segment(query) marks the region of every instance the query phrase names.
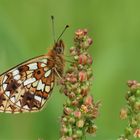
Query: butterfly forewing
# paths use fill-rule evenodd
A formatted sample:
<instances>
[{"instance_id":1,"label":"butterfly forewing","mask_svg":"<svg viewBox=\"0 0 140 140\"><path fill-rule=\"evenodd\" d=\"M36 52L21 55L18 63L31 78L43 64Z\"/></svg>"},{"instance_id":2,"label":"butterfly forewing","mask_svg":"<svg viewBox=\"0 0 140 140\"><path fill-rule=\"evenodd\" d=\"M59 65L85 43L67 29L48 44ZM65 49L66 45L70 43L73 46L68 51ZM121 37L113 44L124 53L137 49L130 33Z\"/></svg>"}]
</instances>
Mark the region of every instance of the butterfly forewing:
<instances>
[{"instance_id":1,"label":"butterfly forewing","mask_svg":"<svg viewBox=\"0 0 140 140\"><path fill-rule=\"evenodd\" d=\"M0 112L14 113L27 112L32 112L39 111L43 106L49 97L54 85L55 76L54 73L54 62L47 56L41 56L36 58L35 58L25 62L4 73L0 76Z\"/></svg>"},{"instance_id":2,"label":"butterfly forewing","mask_svg":"<svg viewBox=\"0 0 140 140\"><path fill-rule=\"evenodd\" d=\"M64 44L62 40L58 40L54 45L52 49L45 55L34 58L27 61L15 67L0 75L0 112L13 113L28 112L32 112L39 111L43 106L49 97L54 85L56 75L58 77L62 77L64 65L63 52L64 54Z\"/></svg>"}]
</instances>

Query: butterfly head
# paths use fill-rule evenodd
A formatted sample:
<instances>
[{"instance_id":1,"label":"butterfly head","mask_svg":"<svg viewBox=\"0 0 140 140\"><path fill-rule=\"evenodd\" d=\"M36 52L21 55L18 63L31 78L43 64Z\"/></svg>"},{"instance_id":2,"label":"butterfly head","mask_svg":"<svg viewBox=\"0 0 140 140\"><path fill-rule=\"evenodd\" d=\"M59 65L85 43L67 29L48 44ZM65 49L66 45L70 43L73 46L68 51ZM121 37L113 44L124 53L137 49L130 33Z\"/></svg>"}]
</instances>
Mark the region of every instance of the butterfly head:
<instances>
[{"instance_id":1,"label":"butterfly head","mask_svg":"<svg viewBox=\"0 0 140 140\"><path fill-rule=\"evenodd\" d=\"M64 53L64 47L65 49L64 42L61 40L60 40L56 42L53 48L54 52L58 55L63 55Z\"/></svg>"}]
</instances>

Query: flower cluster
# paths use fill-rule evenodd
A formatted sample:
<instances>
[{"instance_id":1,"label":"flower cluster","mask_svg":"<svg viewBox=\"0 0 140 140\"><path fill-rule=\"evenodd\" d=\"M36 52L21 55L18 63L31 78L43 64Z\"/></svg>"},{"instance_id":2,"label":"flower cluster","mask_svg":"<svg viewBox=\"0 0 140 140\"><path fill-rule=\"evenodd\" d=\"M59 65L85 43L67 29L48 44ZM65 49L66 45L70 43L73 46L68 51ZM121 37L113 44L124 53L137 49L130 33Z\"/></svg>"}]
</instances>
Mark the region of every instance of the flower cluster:
<instances>
[{"instance_id":1,"label":"flower cluster","mask_svg":"<svg viewBox=\"0 0 140 140\"><path fill-rule=\"evenodd\" d=\"M126 100L127 104L125 108L121 109L120 114L120 118L123 119L128 119L128 125L125 130L125 132L123 136L121 136L120 140L128 140L132 138L130 137L139 138L140 138L140 83L139 83L136 81L128 81L128 84L127 82L129 89L129 90L126 95Z\"/></svg>"},{"instance_id":2,"label":"flower cluster","mask_svg":"<svg viewBox=\"0 0 140 140\"><path fill-rule=\"evenodd\" d=\"M92 39L88 37L86 29L82 30L83 29L80 29L75 32L74 43L74 47L70 48L70 54L73 58L72 62L73 61L62 79L61 84L61 92L65 94L67 96L67 100L64 106L63 114L61 118L61 140L80 140L84 137L85 137L86 133L93 134L95 134L97 128L93 120L97 117L98 113L99 101L98 103L94 103L93 98L89 93L93 78L93 74L91 66L92 64L92 58L88 53L87 51L90 46L92 43Z\"/></svg>"}]
</instances>

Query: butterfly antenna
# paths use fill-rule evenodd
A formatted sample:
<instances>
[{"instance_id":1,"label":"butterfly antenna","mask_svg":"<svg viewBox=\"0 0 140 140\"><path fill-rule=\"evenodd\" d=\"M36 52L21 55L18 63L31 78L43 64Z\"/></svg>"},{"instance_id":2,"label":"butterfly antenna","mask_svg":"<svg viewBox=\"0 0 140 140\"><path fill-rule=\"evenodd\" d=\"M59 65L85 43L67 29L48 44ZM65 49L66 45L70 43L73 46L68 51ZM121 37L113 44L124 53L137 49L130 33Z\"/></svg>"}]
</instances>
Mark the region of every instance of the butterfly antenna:
<instances>
[{"instance_id":1,"label":"butterfly antenna","mask_svg":"<svg viewBox=\"0 0 140 140\"><path fill-rule=\"evenodd\" d=\"M56 43L55 38L55 34L54 21L54 16L51 16L52 24L52 31L53 35L54 45Z\"/></svg>"},{"instance_id":2,"label":"butterfly antenna","mask_svg":"<svg viewBox=\"0 0 140 140\"><path fill-rule=\"evenodd\" d=\"M66 30L68 27L69 29L69 25L66 25L59 37L58 36L57 43L62 36Z\"/></svg>"}]
</instances>

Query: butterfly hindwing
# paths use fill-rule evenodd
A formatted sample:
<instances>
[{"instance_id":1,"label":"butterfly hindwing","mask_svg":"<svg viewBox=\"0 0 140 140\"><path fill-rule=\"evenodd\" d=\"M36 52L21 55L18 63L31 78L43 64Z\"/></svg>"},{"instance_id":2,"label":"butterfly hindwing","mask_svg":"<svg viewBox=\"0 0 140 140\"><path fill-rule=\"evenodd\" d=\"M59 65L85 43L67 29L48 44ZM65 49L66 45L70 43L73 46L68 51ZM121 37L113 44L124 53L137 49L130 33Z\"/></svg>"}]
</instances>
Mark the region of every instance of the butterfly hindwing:
<instances>
[{"instance_id":1,"label":"butterfly hindwing","mask_svg":"<svg viewBox=\"0 0 140 140\"><path fill-rule=\"evenodd\" d=\"M50 60L49 57L45 56L40 56L40 57L32 59L13 68L0 76L0 111L3 112L14 113L39 111L43 106L49 97L54 85L55 76L54 75L54 71L53 67L54 67L53 61Z\"/></svg>"}]
</instances>

